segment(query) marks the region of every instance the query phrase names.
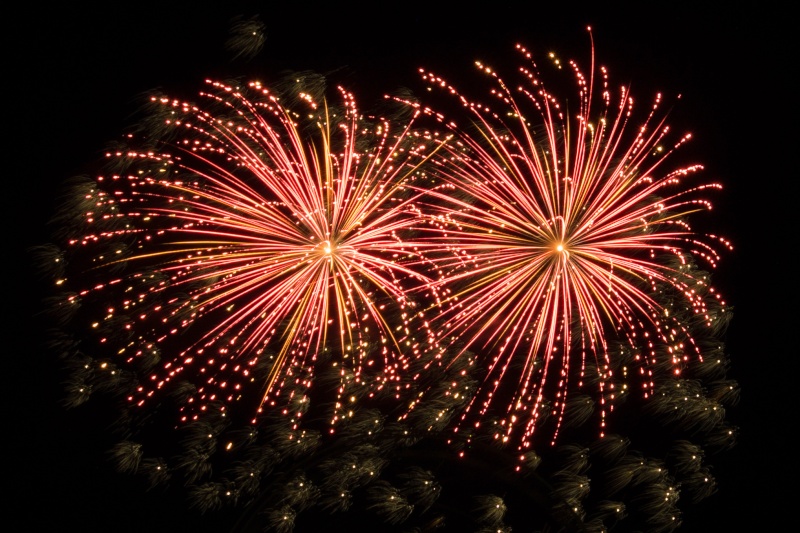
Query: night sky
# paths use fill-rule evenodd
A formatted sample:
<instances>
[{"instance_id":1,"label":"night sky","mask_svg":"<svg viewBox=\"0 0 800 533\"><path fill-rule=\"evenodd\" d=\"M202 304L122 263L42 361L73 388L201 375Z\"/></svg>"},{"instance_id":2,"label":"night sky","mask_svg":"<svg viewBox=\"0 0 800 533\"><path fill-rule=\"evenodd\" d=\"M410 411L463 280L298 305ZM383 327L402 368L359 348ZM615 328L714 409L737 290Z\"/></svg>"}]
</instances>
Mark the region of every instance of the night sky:
<instances>
[{"instance_id":1,"label":"night sky","mask_svg":"<svg viewBox=\"0 0 800 533\"><path fill-rule=\"evenodd\" d=\"M227 7L202 10L177 1L167 8L146 1L104 11L75 3L5 16L13 36L5 48L6 140L6 234L14 246L5 255L11 305L6 305L6 414L6 465L13 473L6 485L6 521L11 531L80 530L84 532L228 531L231 516L199 516L181 509L179 495L148 491L116 473L106 460L104 434L81 410L68 411L59 406L61 377L45 346L37 314L44 291L23 250L46 240L45 223L55 207L59 183L93 168L105 146L128 126L141 94L156 88L190 98L206 78L244 76L267 82L286 70L332 72L366 104L399 87L423 90L416 70L423 65L465 81L475 79L472 61L481 58L494 65L517 64L513 47L518 41L542 56L552 50L587 65L590 42L585 26L592 25L598 60L609 67L613 83L629 82L642 103L658 91L683 96L668 121L678 129L692 131L694 139L687 151L707 167L702 176L724 183L725 189L714 197L713 231L729 236L736 249L724 255L713 279L735 311L725 340L732 365L729 376L742 386L741 402L728 416L742 431L737 447L710 461L719 484L718 494L684 512L684 531L723 531L750 521L771 532L788 517L797 474L797 451L789 449L790 433L797 419L791 383L799 373L792 304L797 293L789 275L796 224L789 202L795 193L796 172L788 171L794 148L795 94L789 99L788 32L762 1L753 8L727 8L721 11L669 8L659 11L582 9L572 5L515 7L511 2L487 2L484 9L430 8L420 1L391 4L390 10L339 7L323 10L266 3L219 2ZM232 60L223 47L232 18L259 14L267 27L265 49L252 61Z\"/></svg>"}]
</instances>

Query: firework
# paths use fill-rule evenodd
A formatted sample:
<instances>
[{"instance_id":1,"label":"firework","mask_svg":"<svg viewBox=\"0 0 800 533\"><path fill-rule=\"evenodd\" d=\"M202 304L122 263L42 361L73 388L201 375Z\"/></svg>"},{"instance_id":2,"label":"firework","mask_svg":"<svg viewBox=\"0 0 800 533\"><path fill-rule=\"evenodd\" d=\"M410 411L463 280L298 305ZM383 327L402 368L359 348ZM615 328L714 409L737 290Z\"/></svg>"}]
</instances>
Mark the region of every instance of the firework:
<instances>
[{"instance_id":1,"label":"firework","mask_svg":"<svg viewBox=\"0 0 800 533\"><path fill-rule=\"evenodd\" d=\"M117 171L84 185L76 203L78 230L69 241L73 278L58 282L82 286L68 299L72 307L91 302L84 318L92 325L94 372L122 375L131 370L142 376L128 400L142 407L164 388L183 398L180 417L184 421L196 419L213 404L222 410L258 389L258 408L274 404L284 388L311 386L315 366L323 363L340 374L340 396L348 383L365 383L364 370L373 370L378 388L393 380L417 348L408 323L417 312L406 294L409 286L431 282L411 267L421 260L411 232L420 217L412 188L422 145L410 133L410 122L400 127L384 119L366 120L357 108L353 95L340 88L341 105L333 106L295 84L291 106L258 82L243 88L209 81L200 105L163 97L152 97L153 117L127 142L137 148L116 149L108 154ZM303 412L297 398L289 399L294 415ZM313 86L314 77L306 77L305 86Z\"/></svg>"},{"instance_id":2,"label":"firework","mask_svg":"<svg viewBox=\"0 0 800 533\"><path fill-rule=\"evenodd\" d=\"M231 24L229 36L225 44L225 48L233 55L233 59L241 58L250 59L258 55L263 48L266 38L266 29L265 25L257 15L249 18L236 17Z\"/></svg>"},{"instance_id":3,"label":"firework","mask_svg":"<svg viewBox=\"0 0 800 533\"><path fill-rule=\"evenodd\" d=\"M457 125L440 112L414 104L449 127L455 138L444 143L431 173L439 180L431 222L432 231L447 253L436 258L443 274L437 331L445 345L458 346L456 358L475 350L486 373L482 390L469 405L459 427L472 420L476 428L493 408L496 439L517 439L520 449L530 448L533 431L547 415L556 415L555 439L567 408L567 383L596 384L601 404L601 432L614 400L629 391L630 377L612 375L611 359L632 352L631 366L622 372L637 375L645 397L653 393L652 368L659 360L655 341L666 346L676 373L691 359L701 359L703 355L677 314L685 305L691 317L713 328L719 318L693 288L708 285L707 274L691 269L692 257L700 257L715 267L718 247L730 245L720 237L696 235L686 220L691 213L712 208L701 194L721 188L716 183L686 185L703 168L698 164L668 169L665 160L691 137L687 134L674 140L661 112L661 94L639 119L629 87L612 88L605 68L592 65L587 75L574 60L563 64L552 54L553 65L574 75L578 96L567 105L546 87L531 53L517 46L528 65L520 67L521 84L512 88L490 67L478 61L476 65L493 83L489 105L470 100L437 74L422 70L423 80L456 96L473 120L469 127ZM667 292L676 292L681 298L664 305Z\"/></svg>"},{"instance_id":4,"label":"firework","mask_svg":"<svg viewBox=\"0 0 800 533\"><path fill-rule=\"evenodd\" d=\"M603 530L622 522L635 530L672 531L680 525L680 502L706 499L715 489L704 450L730 446L736 431L725 423L725 406L735 402L738 387L724 375L727 365L718 335L730 315L692 256L716 260L715 248L694 235L683 219L694 210L710 207L695 194L718 185L683 187L699 165L661 173L667 132L654 110L644 122L636 122L627 89L612 100L605 75L587 78L570 62L579 82L580 109L571 116L543 86L535 67L522 70L529 86L516 95L488 68L480 66L497 84L503 115L461 98L478 127L412 129L421 113L446 118L417 104L410 120L364 118L350 93L340 89L340 106L326 100L319 77L302 74L287 87L210 83L199 104L160 97L152 98L153 115L123 147L108 154L114 172L80 183L58 220L58 235L69 237L67 250L39 249L40 258L60 267L59 285L77 292L58 301L57 327L71 332L54 339L71 363L71 403L83 403L94 391L122 396L124 409L111 415L124 432L111 454L121 472L143 475L151 487L181 477L193 506L203 511L244 505L236 531L291 531L318 520L330 529L421 530ZM534 446L533 429L555 422L558 446ZM470 457L452 454L453 425L469 438ZM586 431L608 408L616 435ZM645 393L636 399L626 391L638 373ZM519 447L510 453L505 443L516 435ZM427 81L448 87L442 79L424 72Z\"/></svg>"}]
</instances>

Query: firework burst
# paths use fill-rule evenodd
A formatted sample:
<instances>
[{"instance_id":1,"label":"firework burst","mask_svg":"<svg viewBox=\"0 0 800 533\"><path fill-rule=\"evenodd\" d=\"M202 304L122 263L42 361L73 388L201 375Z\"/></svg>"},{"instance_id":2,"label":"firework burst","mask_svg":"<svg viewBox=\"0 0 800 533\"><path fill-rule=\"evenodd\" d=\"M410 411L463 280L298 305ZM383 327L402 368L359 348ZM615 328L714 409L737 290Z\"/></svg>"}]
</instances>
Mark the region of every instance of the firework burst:
<instances>
[{"instance_id":1,"label":"firework burst","mask_svg":"<svg viewBox=\"0 0 800 533\"><path fill-rule=\"evenodd\" d=\"M482 389L468 407L459 427L471 420L477 428L492 408L495 438L505 441L515 437L521 450L532 446L532 433L545 417L555 415L554 439L565 415L567 382L596 384L601 405L601 427L616 398L628 392L629 376L613 376L610 360L623 352L633 354L631 368L622 371L638 376L645 396L652 395L652 366L658 364L658 346L666 346L676 374L689 359L703 358L684 323L675 318L675 305L664 306L664 291L678 291L692 318L713 328L720 317L711 312L693 287L709 285L706 272L696 279L692 256L704 259L713 267L718 260L717 247L730 245L718 236L697 236L686 221L691 213L712 208L701 194L721 188L717 183L686 185L702 167L698 165L667 169L664 161L691 137L687 134L674 141L660 111L662 96L658 95L649 110L639 119L628 87L611 88L605 68L592 66L586 75L573 60L564 65L551 55L555 67L573 72L578 93L570 108L546 88L530 52L517 46L528 65L520 67L521 84L513 89L490 67L479 62L476 67L493 81L490 106L472 101L435 73L421 70L423 80L456 96L473 119L470 127L457 126L438 111L413 104L450 127L455 139L445 143L432 173L439 182L430 225L447 254L436 258L443 273L438 332L445 345L459 346L456 357L475 350L487 374Z\"/></svg>"},{"instance_id":2,"label":"firework burst","mask_svg":"<svg viewBox=\"0 0 800 533\"><path fill-rule=\"evenodd\" d=\"M578 110L562 107L533 65L521 69L525 84L513 92L492 69L478 65L497 86L492 93L503 114L462 96L437 75L423 71L424 79L457 95L474 124L458 127L438 112L413 103L414 116L387 120L361 115L350 92L341 89L336 104L326 99L321 77L302 73L286 87L209 82L198 104L155 96L150 116L124 146L108 153L112 171L78 184L55 222L65 249L37 248L40 259L59 266L58 286L75 292L55 298L58 336L53 338L70 366L70 403L83 403L94 392L123 404L111 416L123 435L110 452L120 471L140 475L153 487L181 477L193 505L203 512L233 505L246 507L236 529L289 531L321 518L328 528L397 531L446 527L458 530L604 530L623 520L635 530L671 531L680 525L679 494L699 502L715 490L703 450L731 446L737 432L725 423L725 410L738 396L718 336L731 315L693 258L716 264L718 239L697 237L684 219L711 206L700 196L717 184L685 186L701 166L664 170L666 158L689 137L672 142L659 112L660 96L643 120L637 120L627 87L613 98L604 69L591 68L588 79L573 62L566 65L578 80ZM471 456L459 458L447 445L467 434ZM421 114L441 120L427 131L415 129ZM533 431L553 422L552 447ZM617 432L596 437L594 417ZM643 388L636 401L628 391L634 382Z\"/></svg>"},{"instance_id":3,"label":"firework burst","mask_svg":"<svg viewBox=\"0 0 800 533\"><path fill-rule=\"evenodd\" d=\"M101 302L104 310L88 317L102 357L96 357L97 371L120 372L133 369L142 376L128 401L142 407L162 389L174 390L188 376L191 386L176 392L184 397L180 417L187 422L214 405L223 410L253 389L259 390L258 409L274 403L285 387L310 386L317 363L340 369L340 396L348 383L365 383L364 370L371 370L378 388L393 380L417 348L408 323L418 312L406 295L409 286L431 282L410 267L422 260L412 232L420 217L412 188L423 144L409 132L413 119L402 126L384 119L368 120L358 111L353 95L340 88L341 104L333 108L322 98L294 87L292 106L258 82L242 88L210 81L200 104L153 96L154 117L141 128L146 138L130 137L130 147L108 153L117 171L84 185L78 204L78 233L69 240L73 278L59 282L82 286L69 300L73 308L84 302ZM259 367L265 377L255 378Z\"/></svg>"}]
</instances>

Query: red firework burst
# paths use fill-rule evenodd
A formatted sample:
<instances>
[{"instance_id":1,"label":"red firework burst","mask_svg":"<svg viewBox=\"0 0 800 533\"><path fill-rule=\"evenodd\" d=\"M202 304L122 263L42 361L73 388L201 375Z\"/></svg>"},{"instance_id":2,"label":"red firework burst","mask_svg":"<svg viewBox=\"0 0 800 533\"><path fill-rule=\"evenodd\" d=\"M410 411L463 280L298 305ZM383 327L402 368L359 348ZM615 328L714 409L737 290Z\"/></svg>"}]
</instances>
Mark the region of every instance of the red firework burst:
<instances>
[{"instance_id":1,"label":"red firework burst","mask_svg":"<svg viewBox=\"0 0 800 533\"><path fill-rule=\"evenodd\" d=\"M605 68L592 66L587 76L573 60L567 63L577 82L577 105L567 108L544 84L530 52L517 46L529 65L520 68L522 83L512 90L493 69L479 62L476 66L493 81L492 98L503 110L468 99L438 75L422 70L423 80L456 96L473 119L471 128L460 127L429 107L423 111L449 126L454 139L443 143L432 174L443 184L433 193L437 200L431 220L446 255L436 258L443 272L439 335L444 344L459 345L458 358L468 350L478 351L487 375L480 392L471 402L459 426L472 419L477 427L493 404L505 406L494 437L507 441L515 434L521 450L532 446L531 437L542 415L557 415L554 439L565 413L567 382L587 379L589 362L599 386L603 428L610 401L626 391L610 389L614 338L635 349L645 395L652 393L648 367L657 363L653 339L668 346L676 373L688 359L702 357L685 328L659 302L659 293L667 289L681 292L692 313L712 326L715 319L691 286L708 286L705 277L697 280L688 265L696 255L715 265L718 257L715 247L730 244L715 235L699 236L688 226L687 215L712 207L700 194L721 188L717 183L685 185L702 168L699 164L666 170L665 159L690 138L689 134L671 142L670 130L660 113L660 94L642 119L637 118L629 88L611 89ZM556 68L562 64L552 55Z\"/></svg>"},{"instance_id":2,"label":"red firework burst","mask_svg":"<svg viewBox=\"0 0 800 533\"><path fill-rule=\"evenodd\" d=\"M108 302L94 324L101 344L115 344L113 360L129 366L154 357L160 358L129 400L140 405L179 378L192 374L195 386L182 415L184 420L195 418L213 402L229 405L254 386L262 395L259 407L273 402L285 385L308 385L318 358L337 349L342 382L363 382L362 370L374 366L378 387L392 381L418 347L408 322L419 313L406 295L409 286L431 282L410 267L420 261L419 246L407 235L420 218L412 185L423 144L409 130L412 120L400 127L386 120L366 120L357 109L353 95L343 90L337 111L301 92L298 105L291 109L266 88L254 82L246 90L210 81L202 106L166 98L152 98L160 117L144 128L146 135L163 129L151 147L118 151L108 156L123 161L126 172L100 177L87 193L83 235L71 242L83 255L112 246L92 257L91 268L80 273L82 283L91 278L93 288L81 291L75 299ZM253 368L260 364L268 366L266 381L253 384ZM111 277L115 267L123 268L124 274Z\"/></svg>"}]
</instances>

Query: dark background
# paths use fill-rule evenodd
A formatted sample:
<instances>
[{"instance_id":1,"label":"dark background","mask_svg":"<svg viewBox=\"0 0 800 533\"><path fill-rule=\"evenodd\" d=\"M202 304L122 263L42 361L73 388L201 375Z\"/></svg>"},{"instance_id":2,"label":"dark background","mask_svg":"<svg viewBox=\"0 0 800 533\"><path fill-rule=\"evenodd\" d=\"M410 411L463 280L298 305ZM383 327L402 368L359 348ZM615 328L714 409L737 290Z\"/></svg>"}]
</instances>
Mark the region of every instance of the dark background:
<instances>
[{"instance_id":1,"label":"dark background","mask_svg":"<svg viewBox=\"0 0 800 533\"><path fill-rule=\"evenodd\" d=\"M732 240L736 250L725 254L713 280L734 307L734 319L725 339L732 366L729 376L742 385L741 403L727 415L742 431L736 448L710 461L719 484L718 494L684 512L683 532L737 530L752 522L761 531L782 530L796 492L797 452L789 446L797 419L792 383L797 378L797 344L790 338L794 285L791 270L796 224L791 207L798 175L788 169L796 156L796 94L790 95L789 25L765 3L716 10L665 5L659 11L530 3L497 2L470 7L429 2L320 8L263 3L220 2L220 8L201 8L189 3L131 3L103 9L79 2L39 8L33 3L6 14L4 151L5 237L13 246L4 253L9 302L5 306L5 412L9 414L3 432L7 446L6 517L11 531L226 532L232 523L227 515L200 517L183 509L176 494L147 492L115 473L104 455L103 431L79 411L65 411L60 405L60 379L51 356L42 346L37 312L42 291L24 249L47 239L43 225L54 209L59 183L93 168L107 142L116 139L129 123L141 94L156 87L181 97L191 97L207 77L249 76L267 83L285 69L335 72L363 105L402 85L421 91L417 68L423 66L448 74L461 85L477 79L471 62L480 58L498 67L517 64L513 44L521 41L542 58L551 49L588 67L590 43L585 27L592 25L598 61L609 67L613 84L630 82L642 106L658 91L684 95L669 120L676 129L692 131L695 139L685 151L705 164L704 176L723 182L725 190L712 198L716 213L708 224ZM252 62L232 61L223 46L233 16L259 14L267 27L264 51Z\"/></svg>"}]
</instances>

